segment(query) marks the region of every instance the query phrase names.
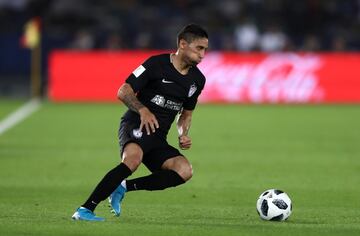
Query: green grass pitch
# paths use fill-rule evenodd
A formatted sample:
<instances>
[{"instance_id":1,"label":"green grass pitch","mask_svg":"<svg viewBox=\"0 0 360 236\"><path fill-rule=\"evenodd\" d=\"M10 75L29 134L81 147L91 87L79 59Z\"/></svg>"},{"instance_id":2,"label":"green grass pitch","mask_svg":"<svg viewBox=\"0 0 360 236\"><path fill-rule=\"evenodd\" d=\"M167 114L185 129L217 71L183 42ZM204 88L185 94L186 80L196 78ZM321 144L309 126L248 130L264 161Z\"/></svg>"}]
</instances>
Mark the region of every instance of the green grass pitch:
<instances>
[{"instance_id":1,"label":"green grass pitch","mask_svg":"<svg viewBox=\"0 0 360 236\"><path fill-rule=\"evenodd\" d=\"M180 187L154 192L141 191L128 193L124 200L122 216L118 218L111 216L106 202L101 203L96 211L97 215L105 217L107 221L94 223L72 221L71 216L75 210L86 198L105 173L119 162L117 134L119 120L126 107L120 104L56 104L45 102L40 110L23 122L0 136L0 236L23 235L103 235L188 235L210 236L216 235L360 235L360 106L354 105L252 105L201 105L195 110L190 134L193 139L193 148L183 152L193 164L194 176L188 183ZM268 188L278 188L287 192L293 201L293 213L287 222L269 222L260 220L256 212L255 204L259 194ZM0 119L21 103L1 100ZM170 142L176 145L176 132L174 126L169 136ZM133 176L149 174L145 167L141 167Z\"/></svg>"}]
</instances>

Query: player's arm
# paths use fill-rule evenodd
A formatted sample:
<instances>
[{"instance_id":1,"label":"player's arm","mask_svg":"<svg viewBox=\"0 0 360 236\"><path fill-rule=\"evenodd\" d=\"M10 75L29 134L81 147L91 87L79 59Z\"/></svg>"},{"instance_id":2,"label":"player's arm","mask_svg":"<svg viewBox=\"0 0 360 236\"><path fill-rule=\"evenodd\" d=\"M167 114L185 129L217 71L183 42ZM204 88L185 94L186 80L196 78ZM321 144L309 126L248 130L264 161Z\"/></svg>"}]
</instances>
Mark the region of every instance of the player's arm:
<instances>
[{"instance_id":1,"label":"player's arm","mask_svg":"<svg viewBox=\"0 0 360 236\"><path fill-rule=\"evenodd\" d=\"M183 109L178 118L177 123L177 128L179 136L179 146L180 148L185 150L190 148L192 143L191 140L191 139L188 135L190 129L192 116L192 110L189 110Z\"/></svg>"},{"instance_id":2,"label":"player's arm","mask_svg":"<svg viewBox=\"0 0 360 236\"><path fill-rule=\"evenodd\" d=\"M144 126L145 127L147 134L150 135L150 131L154 133L156 128L160 128L157 120L154 114L138 100L134 91L130 85L131 84L125 83L119 88L117 95L119 99L120 100L131 110L137 112L140 116L141 123L140 126L140 130L142 130Z\"/></svg>"}]
</instances>

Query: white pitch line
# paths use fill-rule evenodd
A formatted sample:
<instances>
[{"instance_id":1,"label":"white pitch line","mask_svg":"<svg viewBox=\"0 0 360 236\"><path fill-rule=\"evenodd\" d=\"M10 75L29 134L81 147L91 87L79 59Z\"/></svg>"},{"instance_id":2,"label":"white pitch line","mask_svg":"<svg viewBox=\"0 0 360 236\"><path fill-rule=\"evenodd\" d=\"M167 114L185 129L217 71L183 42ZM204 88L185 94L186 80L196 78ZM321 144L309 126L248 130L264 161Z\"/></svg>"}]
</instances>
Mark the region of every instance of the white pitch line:
<instances>
[{"instance_id":1,"label":"white pitch line","mask_svg":"<svg viewBox=\"0 0 360 236\"><path fill-rule=\"evenodd\" d=\"M0 122L0 135L1 135L11 128L19 123L31 115L31 114L39 109L41 105L41 103L39 99L33 99L28 102L2 120Z\"/></svg>"}]
</instances>

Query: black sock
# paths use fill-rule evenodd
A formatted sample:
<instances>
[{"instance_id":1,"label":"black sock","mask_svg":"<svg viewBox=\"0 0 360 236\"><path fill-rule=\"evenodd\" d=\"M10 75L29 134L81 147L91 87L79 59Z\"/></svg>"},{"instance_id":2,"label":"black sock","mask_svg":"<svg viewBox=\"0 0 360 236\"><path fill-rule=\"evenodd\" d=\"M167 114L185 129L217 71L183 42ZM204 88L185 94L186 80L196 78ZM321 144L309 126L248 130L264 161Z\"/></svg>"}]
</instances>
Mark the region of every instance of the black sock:
<instances>
[{"instance_id":1,"label":"black sock","mask_svg":"<svg viewBox=\"0 0 360 236\"><path fill-rule=\"evenodd\" d=\"M172 187L185 183L185 182L181 176L176 172L172 170L160 170L162 171L155 172L150 175L130 180L127 180L126 183L127 191L142 190L162 190L169 187Z\"/></svg>"},{"instance_id":2,"label":"black sock","mask_svg":"<svg viewBox=\"0 0 360 236\"><path fill-rule=\"evenodd\" d=\"M123 163L120 164L113 169L109 171L99 183L94 190L88 199L82 206L92 211L94 211L98 203L99 203L107 198L120 184L123 180L132 174L131 170Z\"/></svg>"}]
</instances>

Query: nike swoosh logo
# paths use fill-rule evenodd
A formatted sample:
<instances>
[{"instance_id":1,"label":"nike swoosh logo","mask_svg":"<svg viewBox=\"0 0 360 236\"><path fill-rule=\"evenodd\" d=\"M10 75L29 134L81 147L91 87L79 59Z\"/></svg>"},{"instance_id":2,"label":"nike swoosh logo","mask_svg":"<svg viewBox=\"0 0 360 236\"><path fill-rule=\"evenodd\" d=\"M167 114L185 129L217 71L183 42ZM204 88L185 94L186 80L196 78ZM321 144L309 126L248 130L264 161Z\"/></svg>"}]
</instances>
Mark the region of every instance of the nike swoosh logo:
<instances>
[{"instance_id":1,"label":"nike swoosh logo","mask_svg":"<svg viewBox=\"0 0 360 236\"><path fill-rule=\"evenodd\" d=\"M162 82L165 83L175 83L173 81L169 81L164 79L162 79Z\"/></svg>"}]
</instances>

